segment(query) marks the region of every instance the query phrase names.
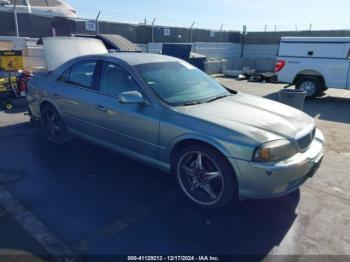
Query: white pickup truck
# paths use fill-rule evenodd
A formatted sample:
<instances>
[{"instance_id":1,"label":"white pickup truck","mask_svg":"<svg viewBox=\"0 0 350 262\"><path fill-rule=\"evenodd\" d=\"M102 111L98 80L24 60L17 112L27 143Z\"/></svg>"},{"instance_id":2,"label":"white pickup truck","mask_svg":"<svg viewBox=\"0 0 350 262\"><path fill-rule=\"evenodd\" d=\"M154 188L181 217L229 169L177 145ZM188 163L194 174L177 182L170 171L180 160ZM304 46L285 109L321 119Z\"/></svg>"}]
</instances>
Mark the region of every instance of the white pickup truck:
<instances>
[{"instance_id":1,"label":"white pickup truck","mask_svg":"<svg viewBox=\"0 0 350 262\"><path fill-rule=\"evenodd\" d=\"M350 89L349 77L350 67L350 37L282 37L280 43L276 65L276 70L279 81L295 85L297 89L304 89L307 93L307 98L314 98L321 95L327 88L335 88Z\"/></svg>"}]
</instances>

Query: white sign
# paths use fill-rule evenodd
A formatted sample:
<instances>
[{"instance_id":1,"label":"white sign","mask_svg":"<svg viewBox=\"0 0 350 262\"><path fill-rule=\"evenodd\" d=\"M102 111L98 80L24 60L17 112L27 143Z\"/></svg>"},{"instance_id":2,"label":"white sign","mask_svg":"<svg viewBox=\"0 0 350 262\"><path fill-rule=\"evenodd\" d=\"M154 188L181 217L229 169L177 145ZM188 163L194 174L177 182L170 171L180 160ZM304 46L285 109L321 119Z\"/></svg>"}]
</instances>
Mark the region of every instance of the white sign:
<instances>
[{"instance_id":1,"label":"white sign","mask_svg":"<svg viewBox=\"0 0 350 262\"><path fill-rule=\"evenodd\" d=\"M170 36L171 32L169 28L164 28L164 36Z\"/></svg>"},{"instance_id":2,"label":"white sign","mask_svg":"<svg viewBox=\"0 0 350 262\"><path fill-rule=\"evenodd\" d=\"M210 31L210 37L215 37L215 31Z\"/></svg>"},{"instance_id":3,"label":"white sign","mask_svg":"<svg viewBox=\"0 0 350 262\"><path fill-rule=\"evenodd\" d=\"M85 23L85 27L86 31L94 31L95 33L96 29L96 21L86 21Z\"/></svg>"}]
</instances>

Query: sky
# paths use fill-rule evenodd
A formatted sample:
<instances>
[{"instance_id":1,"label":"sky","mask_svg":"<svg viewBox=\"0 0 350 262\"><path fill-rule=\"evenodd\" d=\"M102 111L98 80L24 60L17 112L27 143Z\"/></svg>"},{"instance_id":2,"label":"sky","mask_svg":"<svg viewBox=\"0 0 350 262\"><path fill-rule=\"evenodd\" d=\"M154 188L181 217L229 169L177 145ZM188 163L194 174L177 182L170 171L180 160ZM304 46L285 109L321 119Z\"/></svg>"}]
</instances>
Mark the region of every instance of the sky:
<instances>
[{"instance_id":1,"label":"sky","mask_svg":"<svg viewBox=\"0 0 350 262\"><path fill-rule=\"evenodd\" d=\"M223 30L241 30L244 24L247 26L247 30L256 31L264 31L266 26L267 30L275 30L275 24L277 30L308 30L312 23L312 29L350 29L350 15L349 17L350 4L350 0L328 0L324 1L320 0L175 0L169 1L163 0L101 0L97 1L75 0L67 0L76 10L79 17L88 18L96 18L98 11L101 11L100 19L110 21L125 22L137 24L147 22L149 25L156 16L156 25L189 27L195 22L194 28L219 29L223 24Z\"/></svg>"}]
</instances>

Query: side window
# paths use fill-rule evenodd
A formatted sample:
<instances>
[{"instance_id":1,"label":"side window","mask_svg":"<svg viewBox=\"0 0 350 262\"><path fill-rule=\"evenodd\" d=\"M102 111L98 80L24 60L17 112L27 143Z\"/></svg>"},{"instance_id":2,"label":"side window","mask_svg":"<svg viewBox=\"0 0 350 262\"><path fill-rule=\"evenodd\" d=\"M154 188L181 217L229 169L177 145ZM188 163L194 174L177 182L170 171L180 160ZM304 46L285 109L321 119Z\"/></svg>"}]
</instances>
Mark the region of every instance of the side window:
<instances>
[{"instance_id":1,"label":"side window","mask_svg":"<svg viewBox=\"0 0 350 262\"><path fill-rule=\"evenodd\" d=\"M57 81L68 84L73 85L80 87L87 88L92 88L93 77L95 69L97 62L95 61L82 61L84 62L79 62L73 65L60 76Z\"/></svg>"},{"instance_id":2,"label":"side window","mask_svg":"<svg viewBox=\"0 0 350 262\"><path fill-rule=\"evenodd\" d=\"M119 66L115 64L109 63L104 63L102 73L101 75L100 88L99 90L104 93L113 95L117 96L121 93L131 91L140 91L139 87L137 83L131 75L126 70Z\"/></svg>"},{"instance_id":3,"label":"side window","mask_svg":"<svg viewBox=\"0 0 350 262\"><path fill-rule=\"evenodd\" d=\"M57 81L64 83L68 83L71 70L71 67L65 71L58 79Z\"/></svg>"}]
</instances>

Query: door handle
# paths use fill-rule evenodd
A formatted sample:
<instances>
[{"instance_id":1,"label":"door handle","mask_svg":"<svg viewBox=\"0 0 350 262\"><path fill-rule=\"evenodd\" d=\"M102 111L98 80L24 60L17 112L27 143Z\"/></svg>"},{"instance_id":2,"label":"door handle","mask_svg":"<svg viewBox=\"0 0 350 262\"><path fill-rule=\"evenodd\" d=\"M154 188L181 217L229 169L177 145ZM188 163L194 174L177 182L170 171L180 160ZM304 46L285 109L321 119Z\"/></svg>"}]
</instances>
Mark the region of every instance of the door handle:
<instances>
[{"instance_id":1,"label":"door handle","mask_svg":"<svg viewBox=\"0 0 350 262\"><path fill-rule=\"evenodd\" d=\"M99 105L95 108L98 110L105 112L107 111L107 108L106 108L102 106Z\"/></svg>"}]
</instances>

